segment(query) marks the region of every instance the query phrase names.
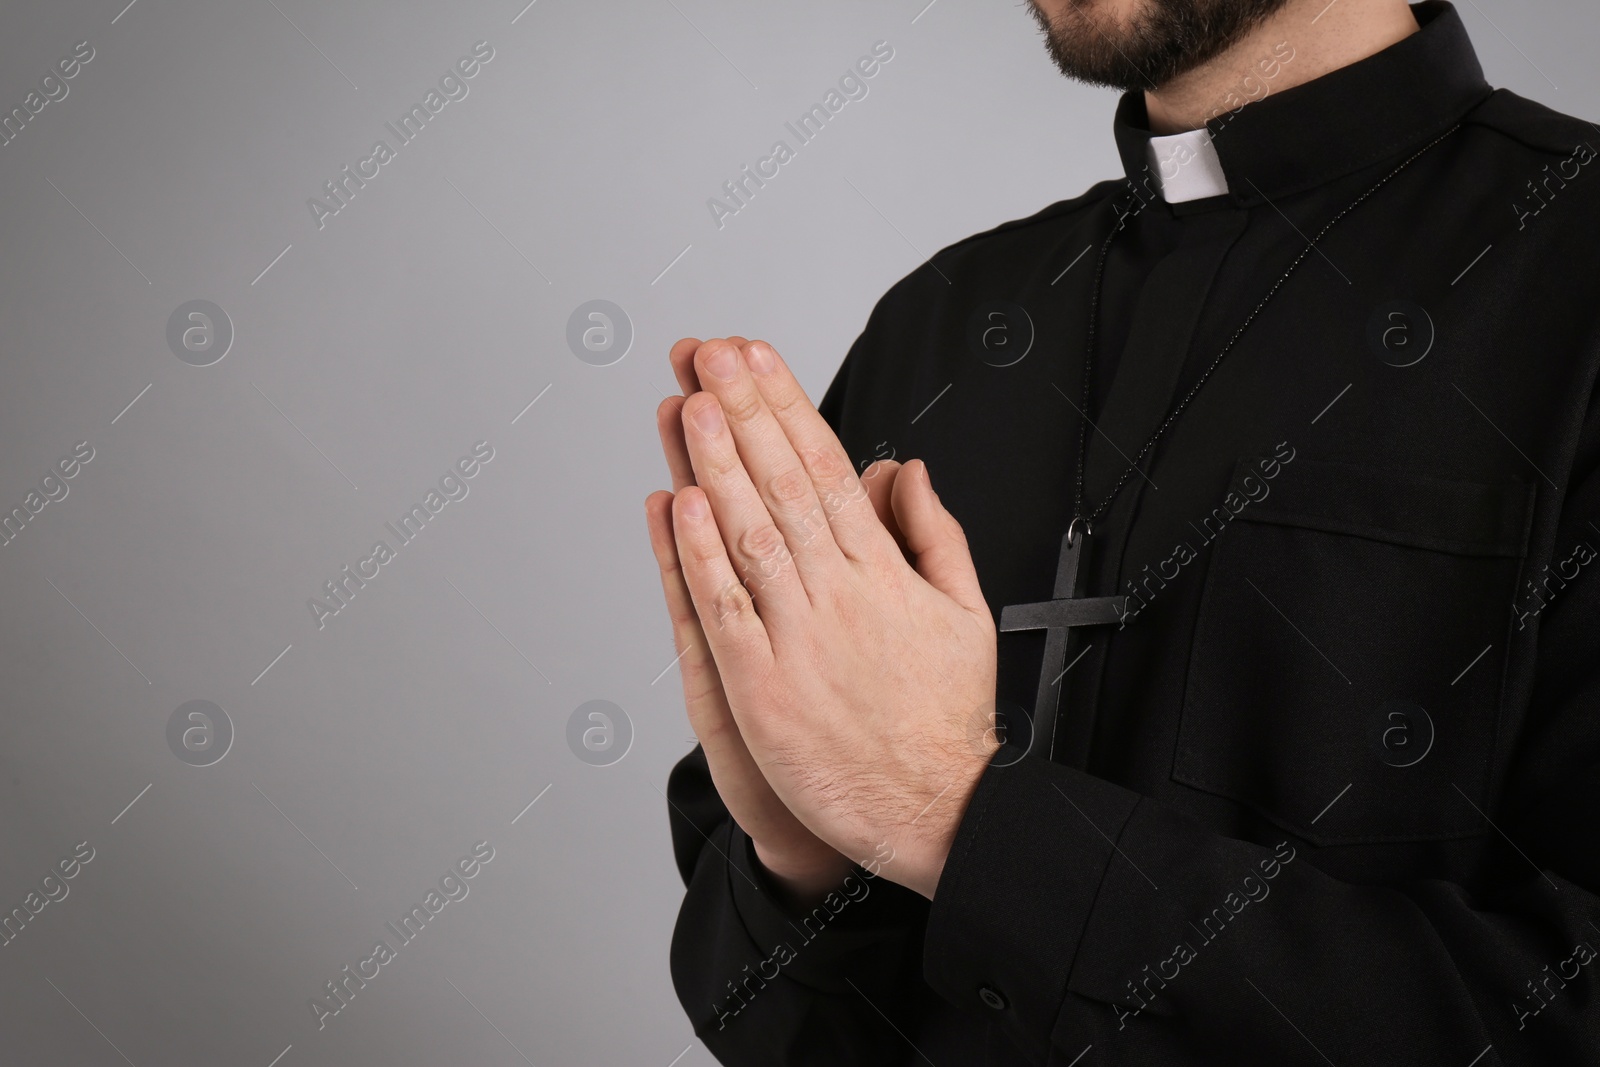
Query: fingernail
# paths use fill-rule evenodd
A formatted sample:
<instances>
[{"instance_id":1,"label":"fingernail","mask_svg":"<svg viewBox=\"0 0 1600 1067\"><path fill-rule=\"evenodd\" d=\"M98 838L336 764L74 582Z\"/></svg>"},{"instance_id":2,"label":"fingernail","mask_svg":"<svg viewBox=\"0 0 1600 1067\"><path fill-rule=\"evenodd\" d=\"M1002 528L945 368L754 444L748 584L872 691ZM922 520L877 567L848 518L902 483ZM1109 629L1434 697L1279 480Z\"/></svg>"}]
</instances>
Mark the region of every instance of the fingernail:
<instances>
[{"instance_id":1,"label":"fingernail","mask_svg":"<svg viewBox=\"0 0 1600 1067\"><path fill-rule=\"evenodd\" d=\"M759 374L766 374L771 372L776 365L773 351L762 342L749 346L746 350L747 361L753 372Z\"/></svg>"},{"instance_id":2,"label":"fingernail","mask_svg":"<svg viewBox=\"0 0 1600 1067\"><path fill-rule=\"evenodd\" d=\"M719 404L713 402L704 404L691 416L701 431L708 435L714 435L722 429L723 419Z\"/></svg>"},{"instance_id":3,"label":"fingernail","mask_svg":"<svg viewBox=\"0 0 1600 1067\"><path fill-rule=\"evenodd\" d=\"M705 368L713 375L722 381L732 381L737 372L737 359L733 345L724 343L716 345L707 352L704 361Z\"/></svg>"},{"instance_id":4,"label":"fingernail","mask_svg":"<svg viewBox=\"0 0 1600 1067\"><path fill-rule=\"evenodd\" d=\"M683 494L683 511L689 517L697 519L703 518L708 514L707 499L703 492Z\"/></svg>"}]
</instances>

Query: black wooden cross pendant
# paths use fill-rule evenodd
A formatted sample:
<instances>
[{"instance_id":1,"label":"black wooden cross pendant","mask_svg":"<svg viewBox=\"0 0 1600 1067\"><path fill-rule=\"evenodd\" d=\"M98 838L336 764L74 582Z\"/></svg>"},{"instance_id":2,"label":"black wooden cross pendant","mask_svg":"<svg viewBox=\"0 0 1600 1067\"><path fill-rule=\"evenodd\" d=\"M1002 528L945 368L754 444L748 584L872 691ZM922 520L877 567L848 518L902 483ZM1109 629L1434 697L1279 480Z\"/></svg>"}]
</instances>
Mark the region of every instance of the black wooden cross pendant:
<instances>
[{"instance_id":1,"label":"black wooden cross pendant","mask_svg":"<svg viewBox=\"0 0 1600 1067\"><path fill-rule=\"evenodd\" d=\"M1062 678L1065 672L1070 633L1074 628L1117 623L1126 605L1126 596L1088 598L1081 596L1080 562L1083 548L1088 535L1087 524L1076 519L1062 539L1053 600L1044 602L1003 607L999 631L1006 632L1044 629L1047 633L1033 724L1033 749L1048 758L1052 757Z\"/></svg>"}]
</instances>

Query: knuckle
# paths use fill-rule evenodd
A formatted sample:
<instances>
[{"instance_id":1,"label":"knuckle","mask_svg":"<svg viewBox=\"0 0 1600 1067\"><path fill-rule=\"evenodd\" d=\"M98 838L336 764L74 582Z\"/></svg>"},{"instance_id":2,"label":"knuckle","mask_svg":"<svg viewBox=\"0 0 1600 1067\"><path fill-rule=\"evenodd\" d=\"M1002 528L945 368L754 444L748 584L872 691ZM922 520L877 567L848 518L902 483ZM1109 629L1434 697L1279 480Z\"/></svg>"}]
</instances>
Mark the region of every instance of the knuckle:
<instances>
[{"instance_id":1,"label":"knuckle","mask_svg":"<svg viewBox=\"0 0 1600 1067\"><path fill-rule=\"evenodd\" d=\"M780 473L771 479L768 484L768 495L773 502L794 509L808 499L812 491L810 479L800 467L793 467Z\"/></svg>"},{"instance_id":2,"label":"knuckle","mask_svg":"<svg viewBox=\"0 0 1600 1067\"><path fill-rule=\"evenodd\" d=\"M825 505L829 507L830 513L865 495L866 491L847 460L837 449L808 449L806 462L812 478Z\"/></svg>"},{"instance_id":3,"label":"knuckle","mask_svg":"<svg viewBox=\"0 0 1600 1067\"><path fill-rule=\"evenodd\" d=\"M688 546L690 555L697 565L703 570L714 564L725 555L723 547L719 541L713 538L702 541L695 540Z\"/></svg>"},{"instance_id":4,"label":"knuckle","mask_svg":"<svg viewBox=\"0 0 1600 1067\"><path fill-rule=\"evenodd\" d=\"M834 448L814 448L808 450L809 464L815 478L832 482L840 481L850 472L850 466Z\"/></svg>"},{"instance_id":5,"label":"knuckle","mask_svg":"<svg viewBox=\"0 0 1600 1067\"><path fill-rule=\"evenodd\" d=\"M715 450L705 458L706 478L712 488L720 491L729 488L730 480L743 468L735 452L730 451Z\"/></svg>"},{"instance_id":6,"label":"knuckle","mask_svg":"<svg viewBox=\"0 0 1600 1067\"><path fill-rule=\"evenodd\" d=\"M781 566L788 556L787 545L781 533L774 525L767 523L747 529L738 539L738 550L743 557L762 571L773 565Z\"/></svg>"},{"instance_id":7,"label":"knuckle","mask_svg":"<svg viewBox=\"0 0 1600 1067\"><path fill-rule=\"evenodd\" d=\"M733 389L728 395L719 397L726 417L732 423L748 423L760 413L762 405L759 397L753 390Z\"/></svg>"},{"instance_id":8,"label":"knuckle","mask_svg":"<svg viewBox=\"0 0 1600 1067\"><path fill-rule=\"evenodd\" d=\"M711 598L711 606L717 627L723 629L746 620L754 614L753 599L743 585L737 582L729 582L718 590Z\"/></svg>"},{"instance_id":9,"label":"knuckle","mask_svg":"<svg viewBox=\"0 0 1600 1067\"><path fill-rule=\"evenodd\" d=\"M784 415L796 408L804 397L802 393L797 390L781 386L772 389L766 397L768 405L775 414Z\"/></svg>"}]
</instances>

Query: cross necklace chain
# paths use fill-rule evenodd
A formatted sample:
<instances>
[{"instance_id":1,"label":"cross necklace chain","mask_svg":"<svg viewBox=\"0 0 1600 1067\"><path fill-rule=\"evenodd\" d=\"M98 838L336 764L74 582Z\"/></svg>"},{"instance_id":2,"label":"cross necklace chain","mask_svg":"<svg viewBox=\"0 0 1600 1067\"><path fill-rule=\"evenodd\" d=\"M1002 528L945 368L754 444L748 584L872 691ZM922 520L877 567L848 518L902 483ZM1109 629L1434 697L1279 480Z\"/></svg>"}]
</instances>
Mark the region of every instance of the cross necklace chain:
<instances>
[{"instance_id":1,"label":"cross necklace chain","mask_svg":"<svg viewBox=\"0 0 1600 1067\"><path fill-rule=\"evenodd\" d=\"M1033 717L1033 741L1049 759L1054 757L1055 726L1060 704L1061 680L1077 661L1066 662L1077 629L1117 623L1126 613L1127 596L1086 597L1081 569L1083 551L1095 520L1104 514L1119 493L1222 362L1271 300L1333 227L1424 154L1461 128L1458 123L1406 159L1331 219L1309 242L1262 298L1183 397L1170 410L1094 509L1085 511L1085 465L1090 421L1088 417L1098 323L1106 262L1114 240L1127 225L1126 215L1119 218L1100 248L1090 302L1083 374L1074 496L1073 517L1061 541L1052 600L1003 607L999 631L1044 630L1046 641Z\"/></svg>"}]
</instances>

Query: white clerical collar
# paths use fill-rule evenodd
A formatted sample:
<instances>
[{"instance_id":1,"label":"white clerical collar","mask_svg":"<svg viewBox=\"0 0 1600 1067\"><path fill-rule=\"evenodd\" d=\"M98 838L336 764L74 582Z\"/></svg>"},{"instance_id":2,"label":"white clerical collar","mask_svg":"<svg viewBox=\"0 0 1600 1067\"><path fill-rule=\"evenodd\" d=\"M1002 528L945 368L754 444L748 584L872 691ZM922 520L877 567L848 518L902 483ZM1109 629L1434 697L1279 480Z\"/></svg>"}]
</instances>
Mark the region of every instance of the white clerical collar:
<instances>
[{"instance_id":1,"label":"white clerical collar","mask_svg":"<svg viewBox=\"0 0 1600 1067\"><path fill-rule=\"evenodd\" d=\"M1229 188L1209 130L1201 128L1170 135L1150 137L1146 151L1147 159L1166 203L1178 203L1226 194Z\"/></svg>"}]
</instances>

